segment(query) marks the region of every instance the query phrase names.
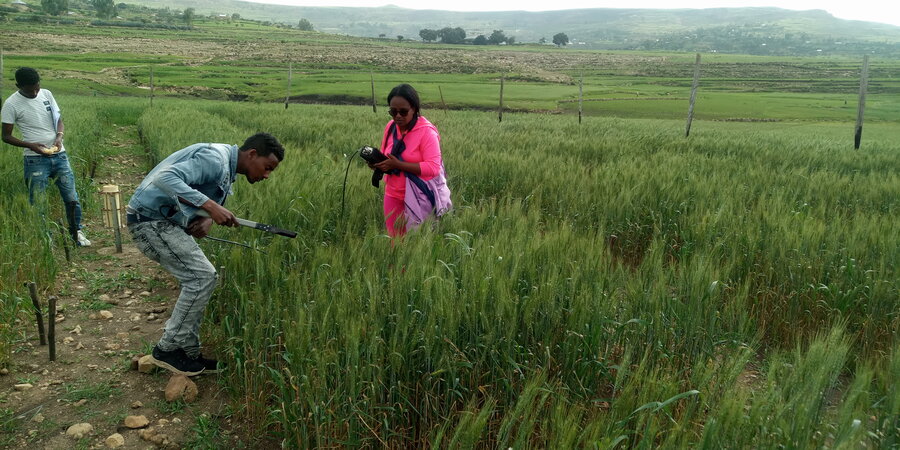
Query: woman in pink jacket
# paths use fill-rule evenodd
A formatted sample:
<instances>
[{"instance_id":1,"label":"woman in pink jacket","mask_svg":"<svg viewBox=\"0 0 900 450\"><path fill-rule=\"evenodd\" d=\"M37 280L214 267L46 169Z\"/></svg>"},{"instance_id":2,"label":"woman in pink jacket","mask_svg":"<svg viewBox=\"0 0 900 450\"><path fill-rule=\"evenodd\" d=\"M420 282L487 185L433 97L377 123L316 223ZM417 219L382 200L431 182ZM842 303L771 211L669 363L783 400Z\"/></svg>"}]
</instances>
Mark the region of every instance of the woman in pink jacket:
<instances>
[{"instance_id":1,"label":"woman in pink jacket","mask_svg":"<svg viewBox=\"0 0 900 450\"><path fill-rule=\"evenodd\" d=\"M390 106L389 113L393 119L385 126L381 147L387 159L379 163L369 165L376 171L384 174L385 183L384 210L385 222L388 233L391 237L402 236L409 229L415 228L432 214L439 216L451 208L450 193L446 183L440 145L440 137L437 128L420 114L420 99L415 89L408 84L401 84L391 90L387 98Z\"/></svg>"}]
</instances>

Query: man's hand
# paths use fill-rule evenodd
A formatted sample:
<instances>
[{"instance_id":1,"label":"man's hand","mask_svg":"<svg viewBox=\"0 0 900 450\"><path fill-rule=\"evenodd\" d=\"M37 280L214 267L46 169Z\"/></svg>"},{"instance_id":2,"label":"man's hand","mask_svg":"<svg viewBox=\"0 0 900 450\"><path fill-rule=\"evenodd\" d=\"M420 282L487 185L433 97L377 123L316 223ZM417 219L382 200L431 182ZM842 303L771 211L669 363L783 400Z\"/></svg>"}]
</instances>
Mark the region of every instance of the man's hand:
<instances>
[{"instance_id":1,"label":"man's hand","mask_svg":"<svg viewBox=\"0 0 900 450\"><path fill-rule=\"evenodd\" d=\"M234 227L240 226L236 216L230 211L212 200L207 200L200 208L207 212L212 220L218 225Z\"/></svg>"},{"instance_id":2,"label":"man's hand","mask_svg":"<svg viewBox=\"0 0 900 450\"><path fill-rule=\"evenodd\" d=\"M37 143L28 143L27 147L34 152L44 156L49 156L53 154L45 145Z\"/></svg>"},{"instance_id":3,"label":"man's hand","mask_svg":"<svg viewBox=\"0 0 900 450\"><path fill-rule=\"evenodd\" d=\"M210 218L202 217L198 217L191 221L186 229L187 233L196 238L203 238L207 236L212 226L213 220Z\"/></svg>"}]
</instances>

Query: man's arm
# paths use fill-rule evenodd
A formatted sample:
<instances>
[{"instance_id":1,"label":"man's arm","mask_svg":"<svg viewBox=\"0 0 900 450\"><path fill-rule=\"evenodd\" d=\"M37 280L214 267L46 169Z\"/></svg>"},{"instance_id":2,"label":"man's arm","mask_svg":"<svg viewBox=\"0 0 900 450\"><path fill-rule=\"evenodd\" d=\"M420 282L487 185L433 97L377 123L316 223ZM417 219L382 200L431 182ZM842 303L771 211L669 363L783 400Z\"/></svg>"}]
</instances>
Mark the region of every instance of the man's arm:
<instances>
[{"instance_id":1,"label":"man's arm","mask_svg":"<svg viewBox=\"0 0 900 450\"><path fill-rule=\"evenodd\" d=\"M2 141L8 144L19 147L26 148L43 155L49 155L44 146L38 143L33 143L24 141L17 138L12 134L14 125L10 123L2 123Z\"/></svg>"},{"instance_id":2,"label":"man's arm","mask_svg":"<svg viewBox=\"0 0 900 450\"><path fill-rule=\"evenodd\" d=\"M168 195L178 199L181 203L207 211L214 222L220 225L231 226L238 226L237 219L232 212L220 205L192 187L192 185L199 185L217 181L221 176L221 170L226 164L221 158L220 154L210 149L201 149L188 159L169 166L159 171L153 180L153 184Z\"/></svg>"},{"instance_id":3,"label":"man's arm","mask_svg":"<svg viewBox=\"0 0 900 450\"><path fill-rule=\"evenodd\" d=\"M61 152L62 146L62 142L64 134L64 125L61 115L57 122L57 131L54 144Z\"/></svg>"}]
</instances>

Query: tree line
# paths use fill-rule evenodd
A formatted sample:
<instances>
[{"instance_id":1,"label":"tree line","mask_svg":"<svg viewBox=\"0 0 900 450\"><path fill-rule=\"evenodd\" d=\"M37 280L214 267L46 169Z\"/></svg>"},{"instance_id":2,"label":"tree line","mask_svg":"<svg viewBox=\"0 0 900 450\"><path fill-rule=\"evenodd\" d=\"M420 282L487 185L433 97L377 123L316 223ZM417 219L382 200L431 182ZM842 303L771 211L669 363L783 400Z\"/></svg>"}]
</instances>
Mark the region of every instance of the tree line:
<instances>
[{"instance_id":1,"label":"tree line","mask_svg":"<svg viewBox=\"0 0 900 450\"><path fill-rule=\"evenodd\" d=\"M512 45L516 43L515 36L507 36L503 30L495 30L488 36L480 34L470 40L466 36L466 31L460 27L445 27L441 29L421 29L418 34L422 40L428 43L438 41L447 44L497 45ZM557 33L553 38L553 43L559 47L566 46L569 42L569 37L564 33ZM546 43L546 38L541 38L538 42L542 44Z\"/></svg>"}]
</instances>

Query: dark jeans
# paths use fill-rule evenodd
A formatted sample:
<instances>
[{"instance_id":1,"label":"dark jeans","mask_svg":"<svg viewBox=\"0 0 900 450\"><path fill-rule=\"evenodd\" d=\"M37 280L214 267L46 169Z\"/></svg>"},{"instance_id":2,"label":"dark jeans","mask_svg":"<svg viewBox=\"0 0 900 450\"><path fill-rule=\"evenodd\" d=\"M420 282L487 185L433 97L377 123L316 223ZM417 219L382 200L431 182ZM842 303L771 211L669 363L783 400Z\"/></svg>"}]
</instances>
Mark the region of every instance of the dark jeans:
<instances>
[{"instance_id":1,"label":"dark jeans","mask_svg":"<svg viewBox=\"0 0 900 450\"><path fill-rule=\"evenodd\" d=\"M36 193L38 197L37 205L41 214L46 216L46 197L45 192L51 178L55 178L55 182L63 199L68 223L71 231L81 229L82 210L75 187L75 177L65 152L47 156L24 156L24 179L29 191L29 202L34 206Z\"/></svg>"}]
</instances>

